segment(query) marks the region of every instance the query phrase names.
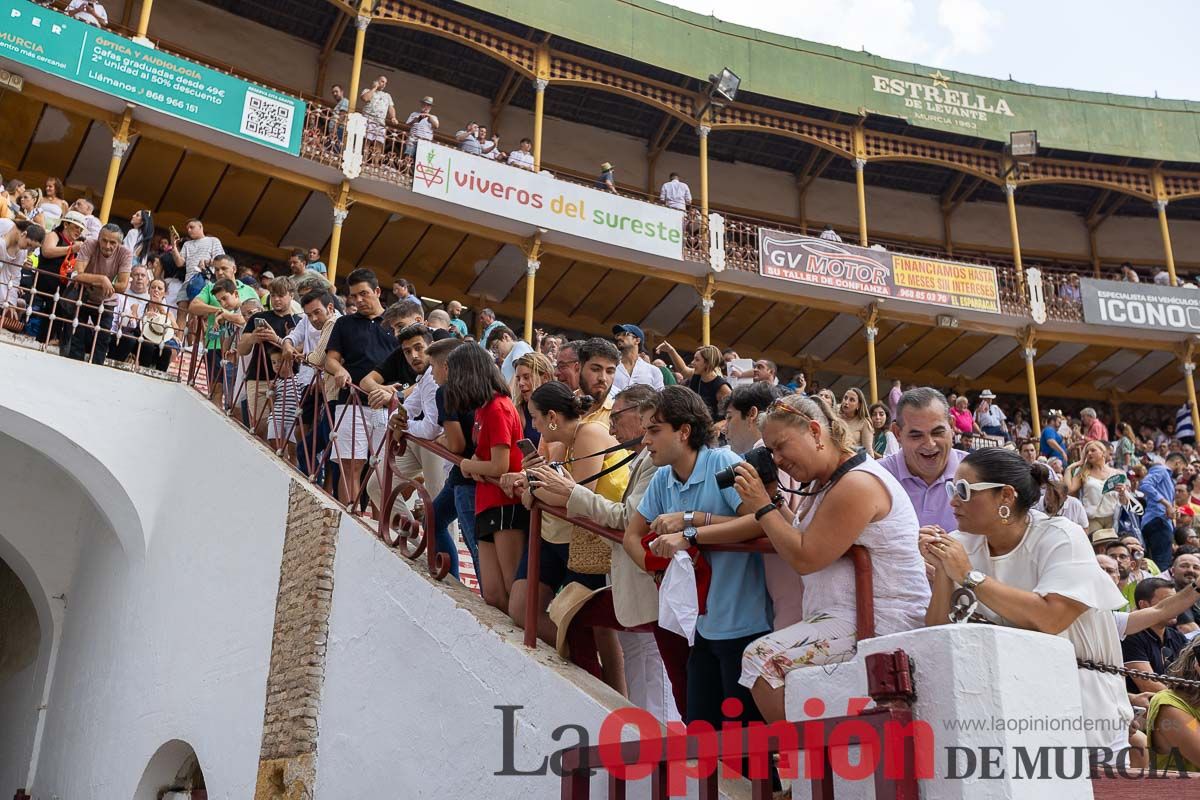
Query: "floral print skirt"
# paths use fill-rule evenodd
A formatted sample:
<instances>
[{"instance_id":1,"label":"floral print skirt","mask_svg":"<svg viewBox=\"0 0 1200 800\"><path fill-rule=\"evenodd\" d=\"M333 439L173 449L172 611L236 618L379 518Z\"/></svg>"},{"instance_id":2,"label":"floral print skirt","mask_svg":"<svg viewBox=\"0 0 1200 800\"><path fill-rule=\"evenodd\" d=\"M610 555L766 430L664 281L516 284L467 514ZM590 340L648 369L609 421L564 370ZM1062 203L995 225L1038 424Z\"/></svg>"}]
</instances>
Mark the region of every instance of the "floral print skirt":
<instances>
[{"instance_id":1,"label":"floral print skirt","mask_svg":"<svg viewBox=\"0 0 1200 800\"><path fill-rule=\"evenodd\" d=\"M856 627L854 622L825 614L814 614L797 623L764 636L750 644L743 654L740 684L749 688L761 677L773 688L783 687L787 673L798 668L840 663L851 658L856 651Z\"/></svg>"}]
</instances>

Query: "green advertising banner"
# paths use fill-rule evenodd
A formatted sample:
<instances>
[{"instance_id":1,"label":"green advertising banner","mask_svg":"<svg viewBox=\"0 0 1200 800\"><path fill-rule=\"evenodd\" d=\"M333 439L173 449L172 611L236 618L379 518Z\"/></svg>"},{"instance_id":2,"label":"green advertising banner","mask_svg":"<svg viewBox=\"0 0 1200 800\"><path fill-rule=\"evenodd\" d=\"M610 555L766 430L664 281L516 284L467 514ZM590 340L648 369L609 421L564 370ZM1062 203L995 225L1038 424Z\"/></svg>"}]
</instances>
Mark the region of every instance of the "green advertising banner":
<instances>
[{"instance_id":1,"label":"green advertising banner","mask_svg":"<svg viewBox=\"0 0 1200 800\"><path fill-rule=\"evenodd\" d=\"M300 149L306 105L303 101L162 51L156 50L42 7L26 0L0 0L0 58L7 59L142 106L233 136L297 155Z\"/></svg>"}]
</instances>

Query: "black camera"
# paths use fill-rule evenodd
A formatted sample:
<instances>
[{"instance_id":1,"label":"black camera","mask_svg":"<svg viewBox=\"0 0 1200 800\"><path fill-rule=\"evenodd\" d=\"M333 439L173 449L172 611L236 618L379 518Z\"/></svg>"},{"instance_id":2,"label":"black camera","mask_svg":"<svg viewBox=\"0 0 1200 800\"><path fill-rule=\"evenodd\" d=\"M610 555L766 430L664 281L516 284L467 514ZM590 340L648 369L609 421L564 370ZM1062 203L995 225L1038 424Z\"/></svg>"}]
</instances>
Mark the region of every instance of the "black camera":
<instances>
[{"instance_id":1,"label":"black camera","mask_svg":"<svg viewBox=\"0 0 1200 800\"><path fill-rule=\"evenodd\" d=\"M778 469L773 459L773 455L770 448L763 446L751 449L744 456L744 461L752 467L758 475L766 487L778 481ZM715 478L718 488L723 489L733 488L735 476L735 465L721 471L716 474Z\"/></svg>"}]
</instances>

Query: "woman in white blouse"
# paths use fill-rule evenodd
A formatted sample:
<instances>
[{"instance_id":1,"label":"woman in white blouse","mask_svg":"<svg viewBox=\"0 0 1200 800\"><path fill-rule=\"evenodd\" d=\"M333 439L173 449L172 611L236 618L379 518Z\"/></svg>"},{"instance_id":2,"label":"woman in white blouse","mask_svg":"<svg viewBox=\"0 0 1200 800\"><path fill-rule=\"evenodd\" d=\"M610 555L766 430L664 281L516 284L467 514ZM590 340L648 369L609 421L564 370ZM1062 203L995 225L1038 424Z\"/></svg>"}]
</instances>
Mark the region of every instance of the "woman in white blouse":
<instances>
[{"instance_id":1,"label":"woman in white blouse","mask_svg":"<svg viewBox=\"0 0 1200 800\"><path fill-rule=\"evenodd\" d=\"M1111 612L1126 605L1124 596L1097 565L1091 548L1078 525L1062 517L1050 517L1032 509L1049 474L1044 464L1028 464L1016 454L997 447L971 452L958 467L955 480L946 485L960 530L950 534L934 526L921 528L920 549L928 564L934 568L933 595L925 620L928 625L946 624L956 585L973 589L983 616L999 624L1062 636L1072 643L1077 657L1116 666L1123 663L1121 647ZM1121 677L1091 670L1079 670L1083 716L1091 720L1086 733L1088 747L1108 747L1114 752L1128 746L1128 724L1134 716Z\"/></svg>"}]
</instances>

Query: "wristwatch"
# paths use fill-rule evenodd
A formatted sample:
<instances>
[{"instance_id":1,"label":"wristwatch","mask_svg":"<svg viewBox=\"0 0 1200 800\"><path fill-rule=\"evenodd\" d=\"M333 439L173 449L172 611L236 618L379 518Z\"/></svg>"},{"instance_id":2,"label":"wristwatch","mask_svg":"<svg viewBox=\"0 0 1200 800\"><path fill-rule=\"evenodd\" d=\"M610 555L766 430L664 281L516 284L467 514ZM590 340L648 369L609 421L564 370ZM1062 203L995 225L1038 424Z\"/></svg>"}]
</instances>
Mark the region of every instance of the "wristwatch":
<instances>
[{"instance_id":1,"label":"wristwatch","mask_svg":"<svg viewBox=\"0 0 1200 800\"><path fill-rule=\"evenodd\" d=\"M683 535L684 539L690 547L697 547L698 543L697 539L698 533L698 529L690 525L684 528Z\"/></svg>"},{"instance_id":2,"label":"wristwatch","mask_svg":"<svg viewBox=\"0 0 1200 800\"><path fill-rule=\"evenodd\" d=\"M683 515L683 522L685 527L692 527L694 524L695 511L686 511Z\"/></svg>"},{"instance_id":3,"label":"wristwatch","mask_svg":"<svg viewBox=\"0 0 1200 800\"><path fill-rule=\"evenodd\" d=\"M970 570L967 574L961 584L964 588L973 590L986 580L987 574L977 570Z\"/></svg>"}]
</instances>

